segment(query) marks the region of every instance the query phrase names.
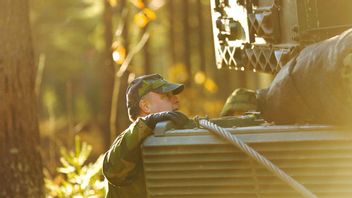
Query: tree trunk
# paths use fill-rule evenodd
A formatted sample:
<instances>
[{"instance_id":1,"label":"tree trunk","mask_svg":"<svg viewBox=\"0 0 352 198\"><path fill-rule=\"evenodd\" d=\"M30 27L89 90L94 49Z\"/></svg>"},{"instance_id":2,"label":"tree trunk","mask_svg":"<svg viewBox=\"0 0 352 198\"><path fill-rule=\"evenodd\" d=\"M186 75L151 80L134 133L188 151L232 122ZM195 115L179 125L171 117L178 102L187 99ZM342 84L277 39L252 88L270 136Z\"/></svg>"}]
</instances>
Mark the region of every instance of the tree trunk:
<instances>
[{"instance_id":1,"label":"tree trunk","mask_svg":"<svg viewBox=\"0 0 352 198\"><path fill-rule=\"evenodd\" d=\"M203 17L202 10L203 12L202 5L202 0L197 0L197 10L198 28L198 34L199 58L199 68L202 72L206 73L206 67L205 54L204 41L205 43L204 36Z\"/></svg>"},{"instance_id":2,"label":"tree trunk","mask_svg":"<svg viewBox=\"0 0 352 198\"><path fill-rule=\"evenodd\" d=\"M28 1L24 0L1 0L0 5L0 102L0 173L1 177L0 182L1 186L0 197L9 197L13 198L32 197L39 198L44 197L43 184L42 163L39 150L39 134L36 101L34 86L35 72L34 61L29 21L29 12Z\"/></svg>"},{"instance_id":3,"label":"tree trunk","mask_svg":"<svg viewBox=\"0 0 352 198\"><path fill-rule=\"evenodd\" d=\"M119 82L119 91L117 100L118 100L117 106L118 110L117 114L118 112L116 123L116 127L115 136L122 132L129 126L130 122L128 117L128 113L126 103L126 90L128 86L128 78L130 73L127 69L124 74L120 77ZM130 50L129 49L129 25L128 21L130 20L129 14L127 14L125 19L126 20L122 22L126 24L124 24L124 28L121 36L123 37L124 45L126 50L126 54L128 54ZM127 3L126 0L121 1L123 7L127 7Z\"/></svg>"},{"instance_id":4,"label":"tree trunk","mask_svg":"<svg viewBox=\"0 0 352 198\"><path fill-rule=\"evenodd\" d=\"M177 59L176 57L176 53L175 36L175 16L174 9L175 4L174 4L173 0L169 0L168 3L169 22L169 40L169 47L171 55L171 65L173 65L175 64Z\"/></svg>"},{"instance_id":5,"label":"tree trunk","mask_svg":"<svg viewBox=\"0 0 352 198\"><path fill-rule=\"evenodd\" d=\"M115 65L114 80L114 88L113 92L112 101L111 113L110 122L111 140L114 140L118 134L125 130L128 126L130 122L128 116L125 93L128 85L128 78L130 73L128 69L119 77L117 75L120 66ZM126 14L121 22L124 23L121 35L123 41L123 45L126 50L126 54L128 54L130 50L129 49L129 11L125 10ZM119 1L121 11L118 13L123 13L125 9L128 9L128 5L126 0Z\"/></svg>"},{"instance_id":6,"label":"tree trunk","mask_svg":"<svg viewBox=\"0 0 352 198\"><path fill-rule=\"evenodd\" d=\"M130 73L129 70L125 70L127 71L120 77L119 91L118 98L118 111L116 132L119 133L120 133L126 129L129 126L130 122L128 117L128 113L126 103L127 103L126 98L126 92L128 85L128 78Z\"/></svg>"},{"instance_id":7,"label":"tree trunk","mask_svg":"<svg viewBox=\"0 0 352 198\"><path fill-rule=\"evenodd\" d=\"M149 41L147 41L144 47L143 54L144 69L144 73L146 74L150 74L152 72L151 63L151 58L149 50ZM142 32L141 37L145 34L144 33L148 31L147 28L148 25L145 25L147 26L143 28Z\"/></svg>"},{"instance_id":8,"label":"tree trunk","mask_svg":"<svg viewBox=\"0 0 352 198\"><path fill-rule=\"evenodd\" d=\"M144 47L143 54L144 73L146 74L150 74L152 72L151 63L151 58L149 50L149 43L150 39L145 43ZM149 22L145 27L142 28L141 33L141 38L147 31L148 33L148 28L150 24ZM147 4L147 2L146 0L142 0L145 5Z\"/></svg>"},{"instance_id":9,"label":"tree trunk","mask_svg":"<svg viewBox=\"0 0 352 198\"><path fill-rule=\"evenodd\" d=\"M191 62L190 35L191 31L190 33L189 20L188 22L189 16L189 6L188 2L190 1L184 1L186 2L182 2L183 10L183 16L182 20L183 24L184 44L184 49L183 54L184 62L188 75L189 78L188 79L185 83L186 86L190 86L191 84L192 79Z\"/></svg>"},{"instance_id":10,"label":"tree trunk","mask_svg":"<svg viewBox=\"0 0 352 198\"><path fill-rule=\"evenodd\" d=\"M101 120L104 140L105 148L109 148L111 141L110 126L109 121L110 117L112 92L113 92L114 76L114 63L112 57L112 52L113 32L112 21L113 13L112 8L108 0L104 0L104 13L103 18L105 31L104 29L105 50L104 53L104 66L101 73L103 95L102 93L102 105L103 119Z\"/></svg>"}]
</instances>

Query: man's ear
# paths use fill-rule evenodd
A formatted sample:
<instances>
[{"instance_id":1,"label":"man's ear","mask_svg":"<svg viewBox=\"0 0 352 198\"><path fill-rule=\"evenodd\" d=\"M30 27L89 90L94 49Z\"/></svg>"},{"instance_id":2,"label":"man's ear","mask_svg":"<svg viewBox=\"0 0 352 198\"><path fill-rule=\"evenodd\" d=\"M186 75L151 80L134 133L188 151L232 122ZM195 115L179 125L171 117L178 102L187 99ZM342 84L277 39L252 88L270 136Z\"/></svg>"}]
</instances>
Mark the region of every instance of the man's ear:
<instances>
[{"instance_id":1,"label":"man's ear","mask_svg":"<svg viewBox=\"0 0 352 198\"><path fill-rule=\"evenodd\" d=\"M150 112L150 105L148 101L144 99L141 99L139 102L139 108L141 109L142 113L148 115L146 114L150 114L151 110Z\"/></svg>"}]
</instances>

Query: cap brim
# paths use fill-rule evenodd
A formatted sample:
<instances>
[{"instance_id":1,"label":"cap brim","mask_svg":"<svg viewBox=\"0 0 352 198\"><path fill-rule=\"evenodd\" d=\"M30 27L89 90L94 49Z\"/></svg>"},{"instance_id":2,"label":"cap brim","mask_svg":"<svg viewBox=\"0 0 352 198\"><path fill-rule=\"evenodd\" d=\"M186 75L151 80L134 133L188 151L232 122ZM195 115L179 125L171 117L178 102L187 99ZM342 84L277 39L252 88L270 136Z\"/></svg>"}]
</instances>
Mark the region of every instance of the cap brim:
<instances>
[{"instance_id":1,"label":"cap brim","mask_svg":"<svg viewBox=\"0 0 352 198\"><path fill-rule=\"evenodd\" d=\"M168 83L154 90L152 90L158 93L167 93L171 92L175 95L176 95L182 92L184 88L184 85L182 84Z\"/></svg>"}]
</instances>

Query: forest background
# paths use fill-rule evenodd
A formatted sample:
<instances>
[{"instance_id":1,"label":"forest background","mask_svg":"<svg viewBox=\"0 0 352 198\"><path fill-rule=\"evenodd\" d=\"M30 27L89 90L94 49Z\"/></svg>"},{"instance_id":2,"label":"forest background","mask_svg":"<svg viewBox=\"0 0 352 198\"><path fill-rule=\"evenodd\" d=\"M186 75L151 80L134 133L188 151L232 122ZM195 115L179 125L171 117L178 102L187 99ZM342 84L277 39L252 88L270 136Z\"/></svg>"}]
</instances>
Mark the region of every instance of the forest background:
<instances>
[{"instance_id":1,"label":"forest background","mask_svg":"<svg viewBox=\"0 0 352 198\"><path fill-rule=\"evenodd\" d=\"M95 162L107 149L116 136L130 124L125 103L125 91L129 82L136 77L144 74L159 73L169 81L186 84L186 90L180 94L181 110L191 118L196 115L218 117L225 100L233 90L239 87L254 89L266 87L272 79L272 75L227 68L217 69L215 63L210 4L209 0L84 0L77 1L67 0L55 1L29 0L29 10L32 40L34 53L35 73L35 90L39 120L40 148L47 185L51 186L55 192L49 196L56 197L66 197L71 176L71 183L77 182L77 177L72 176L72 167L81 174L87 174L87 170L81 167L86 163ZM62 186L61 195L57 193ZM67 152L74 149L74 154Z\"/></svg>"},{"instance_id":2,"label":"forest background","mask_svg":"<svg viewBox=\"0 0 352 198\"><path fill-rule=\"evenodd\" d=\"M216 68L213 43L212 25L210 11L210 2L206 0L154 0L150 1L136 0L114 0L100 1L92 0L72 1L68 0L54 1L31 0L31 21L36 64L38 69L37 76L37 87L39 102L40 124L41 138L48 138L52 141L41 141L50 144L44 146L55 147L49 151L56 150L55 146L69 145L67 134L80 134L84 140L93 145L93 156L103 153L115 136L129 125L125 104L125 93L127 82L140 75L154 73L159 73L171 82L185 83L187 89L180 95L181 101L181 110L191 117L197 115L207 115L211 117L217 117L226 99L236 87L244 87L253 89L266 87L272 76L257 73ZM114 87L117 91L116 121L111 120L111 107ZM49 160L46 164L54 165L58 159L54 154L50 154ZM116 131L111 131L111 122L115 122ZM127 67L123 72L121 65L125 62ZM128 54L133 58L126 61ZM118 81L113 77L118 74ZM116 80L118 84L114 86Z\"/></svg>"}]
</instances>

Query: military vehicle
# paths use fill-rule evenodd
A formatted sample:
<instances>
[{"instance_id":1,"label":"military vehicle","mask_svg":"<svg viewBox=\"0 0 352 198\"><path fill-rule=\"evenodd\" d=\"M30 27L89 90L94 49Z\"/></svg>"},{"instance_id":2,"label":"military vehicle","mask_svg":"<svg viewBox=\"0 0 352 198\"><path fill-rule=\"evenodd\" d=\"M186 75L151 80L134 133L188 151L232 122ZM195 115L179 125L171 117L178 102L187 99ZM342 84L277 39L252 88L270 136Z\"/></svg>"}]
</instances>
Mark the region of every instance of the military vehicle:
<instances>
[{"instance_id":1,"label":"military vehicle","mask_svg":"<svg viewBox=\"0 0 352 198\"><path fill-rule=\"evenodd\" d=\"M158 123L153 136L148 137L143 144L143 159L148 196L154 198L231 198L235 197L246 198L280 198L307 197L346 198L352 197L352 130L348 127L325 124L298 124L274 125L267 122L255 113L236 117L209 119L219 127L208 128L201 117L183 129L173 129L170 123ZM216 63L218 68L227 67L231 69L248 70L258 72L269 72L275 74L306 46L334 36L352 27L352 1L348 0L329 1L325 0L211 0L211 5ZM213 133L215 131L223 133L222 137Z\"/></svg>"}]
</instances>

